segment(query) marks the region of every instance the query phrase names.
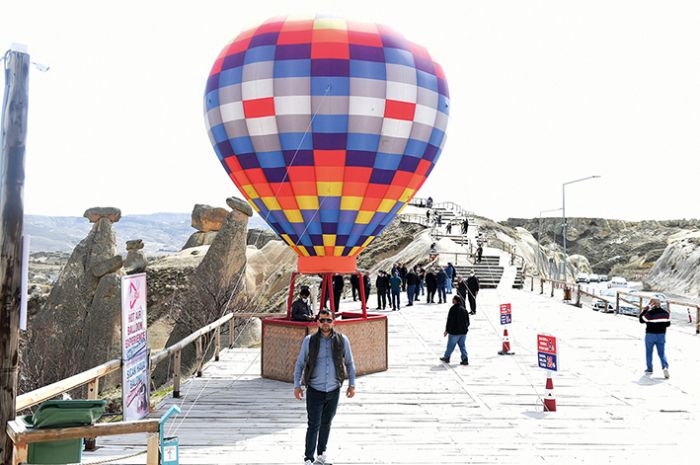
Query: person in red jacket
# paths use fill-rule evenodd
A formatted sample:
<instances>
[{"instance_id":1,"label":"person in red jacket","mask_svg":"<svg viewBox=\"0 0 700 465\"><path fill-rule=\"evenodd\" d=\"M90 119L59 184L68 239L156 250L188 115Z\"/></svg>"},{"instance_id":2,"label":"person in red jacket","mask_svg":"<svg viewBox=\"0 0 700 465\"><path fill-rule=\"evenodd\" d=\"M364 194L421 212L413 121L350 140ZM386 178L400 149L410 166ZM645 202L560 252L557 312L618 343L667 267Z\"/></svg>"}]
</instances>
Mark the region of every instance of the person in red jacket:
<instances>
[{"instance_id":1,"label":"person in red jacket","mask_svg":"<svg viewBox=\"0 0 700 465\"><path fill-rule=\"evenodd\" d=\"M651 299L649 304L641 313L639 317L640 323L646 324L645 344L646 350L646 374L653 374L652 358L653 354L653 348L656 347L658 355L660 359L664 377L668 379L670 375L668 369L669 365L665 355L666 328L670 326L670 314L667 309L662 308L659 299Z\"/></svg>"}]
</instances>

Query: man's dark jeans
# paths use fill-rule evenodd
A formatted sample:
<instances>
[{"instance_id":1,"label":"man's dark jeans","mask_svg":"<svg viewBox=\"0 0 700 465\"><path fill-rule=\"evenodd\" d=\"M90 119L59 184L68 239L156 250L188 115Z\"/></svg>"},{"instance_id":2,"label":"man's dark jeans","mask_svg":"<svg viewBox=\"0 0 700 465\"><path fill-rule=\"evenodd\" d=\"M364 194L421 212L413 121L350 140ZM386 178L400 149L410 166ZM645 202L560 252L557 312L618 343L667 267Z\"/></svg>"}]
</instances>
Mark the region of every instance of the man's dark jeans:
<instances>
[{"instance_id":1,"label":"man's dark jeans","mask_svg":"<svg viewBox=\"0 0 700 465\"><path fill-rule=\"evenodd\" d=\"M314 461L314 449L316 449L319 456L326 451L332 421L335 415L339 399L340 388L329 392L318 391L308 386L306 394L306 404L308 420L308 426L306 435L305 460L309 460Z\"/></svg>"}]
</instances>

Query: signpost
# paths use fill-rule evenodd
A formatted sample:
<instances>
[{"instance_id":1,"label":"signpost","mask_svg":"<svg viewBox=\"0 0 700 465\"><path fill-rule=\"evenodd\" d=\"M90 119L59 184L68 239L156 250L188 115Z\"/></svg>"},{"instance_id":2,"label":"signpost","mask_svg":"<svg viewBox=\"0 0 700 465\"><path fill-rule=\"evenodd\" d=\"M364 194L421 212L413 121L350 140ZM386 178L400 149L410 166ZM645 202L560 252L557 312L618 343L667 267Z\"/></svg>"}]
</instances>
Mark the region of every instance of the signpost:
<instances>
[{"instance_id":1,"label":"signpost","mask_svg":"<svg viewBox=\"0 0 700 465\"><path fill-rule=\"evenodd\" d=\"M537 339L538 363L539 367L547 370L547 378L545 390L544 407L544 412L556 412L556 401L553 390L552 371L558 371L558 351L556 337L547 335L538 334Z\"/></svg>"},{"instance_id":2,"label":"signpost","mask_svg":"<svg viewBox=\"0 0 700 465\"><path fill-rule=\"evenodd\" d=\"M500 304L499 308L500 312L500 321L501 325L508 325L512 323L512 307L510 303L506 303L504 304ZM506 327L503 332L502 347L501 351L498 352L499 355L514 355L514 352L511 352L510 347L510 342L508 332L508 328Z\"/></svg>"},{"instance_id":3,"label":"signpost","mask_svg":"<svg viewBox=\"0 0 700 465\"><path fill-rule=\"evenodd\" d=\"M510 302L505 304L500 304L500 321L501 325L505 325L513 323L512 322L512 313L511 306Z\"/></svg>"},{"instance_id":4,"label":"signpost","mask_svg":"<svg viewBox=\"0 0 700 465\"><path fill-rule=\"evenodd\" d=\"M556 337L545 335L537 335L538 363L539 367L547 370L554 371L558 371L557 348L557 344Z\"/></svg>"},{"instance_id":5,"label":"signpost","mask_svg":"<svg viewBox=\"0 0 700 465\"><path fill-rule=\"evenodd\" d=\"M122 322L122 357L123 363L122 384L123 416L125 421L137 420L142 418L148 414L150 401L149 368L147 333L146 292L146 273L141 273L122 277L121 284Z\"/></svg>"}]
</instances>

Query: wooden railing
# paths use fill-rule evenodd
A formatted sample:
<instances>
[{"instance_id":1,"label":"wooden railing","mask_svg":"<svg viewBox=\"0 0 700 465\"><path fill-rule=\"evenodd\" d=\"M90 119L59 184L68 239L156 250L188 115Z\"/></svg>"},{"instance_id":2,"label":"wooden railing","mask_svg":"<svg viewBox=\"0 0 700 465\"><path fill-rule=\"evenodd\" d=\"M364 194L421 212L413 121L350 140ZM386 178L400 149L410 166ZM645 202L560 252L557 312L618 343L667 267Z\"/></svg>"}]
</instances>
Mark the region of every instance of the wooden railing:
<instances>
[{"instance_id":1,"label":"wooden railing","mask_svg":"<svg viewBox=\"0 0 700 465\"><path fill-rule=\"evenodd\" d=\"M400 214L399 218L401 222L409 223L413 223L420 224L427 227L432 227L432 222L422 215L404 214Z\"/></svg>"},{"instance_id":2,"label":"wooden railing","mask_svg":"<svg viewBox=\"0 0 700 465\"><path fill-rule=\"evenodd\" d=\"M184 348L195 342L196 354L196 376L202 376L202 366L204 362L204 356L203 337L214 331L214 360L218 362L221 343L221 327L228 323L229 327L229 348L233 347L234 339L235 319L240 318L284 317L287 313L230 313L203 327L176 343L150 356L150 365L153 366L169 356L173 356L173 397L179 398L181 378L181 353ZM84 385L88 386L87 399L98 399L99 382L101 378L121 369L121 359L115 359L98 366L30 392L18 396L16 402L16 411L18 412L75 389Z\"/></svg>"},{"instance_id":3,"label":"wooden railing","mask_svg":"<svg viewBox=\"0 0 700 465\"><path fill-rule=\"evenodd\" d=\"M576 306L581 306L581 296L583 295L609 303L613 303L613 301L582 289L580 284L555 280L529 275L524 275L524 279L530 278L530 291L534 292L535 287L534 282L536 278L539 282L540 294L544 294L545 287L545 283L550 283L550 297L554 297L554 288L564 289L564 300L570 302L574 301ZM644 307L644 301L651 298L647 295L634 294L622 291L616 291L616 297L614 303L616 311L619 314L620 304L621 300L637 306L641 314ZM695 308L696 312L696 334L700 334L700 303L694 302L688 302L672 299L668 299L660 302L667 304L667 309L670 314L672 305L682 306L688 308ZM572 293L575 289L575 302ZM631 297L631 299L625 299L624 296Z\"/></svg>"}]
</instances>

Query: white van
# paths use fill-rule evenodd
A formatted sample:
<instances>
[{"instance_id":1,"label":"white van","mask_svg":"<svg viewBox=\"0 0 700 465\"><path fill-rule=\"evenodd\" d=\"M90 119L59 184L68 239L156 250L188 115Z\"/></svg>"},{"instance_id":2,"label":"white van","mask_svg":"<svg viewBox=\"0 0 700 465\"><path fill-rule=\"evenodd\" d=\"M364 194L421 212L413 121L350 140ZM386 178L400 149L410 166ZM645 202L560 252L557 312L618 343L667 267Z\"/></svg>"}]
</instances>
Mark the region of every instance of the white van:
<instances>
[{"instance_id":1,"label":"white van","mask_svg":"<svg viewBox=\"0 0 700 465\"><path fill-rule=\"evenodd\" d=\"M628 283L626 279L622 277L612 277L608 283L608 288L626 288L628 287Z\"/></svg>"}]
</instances>

